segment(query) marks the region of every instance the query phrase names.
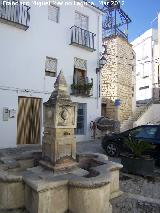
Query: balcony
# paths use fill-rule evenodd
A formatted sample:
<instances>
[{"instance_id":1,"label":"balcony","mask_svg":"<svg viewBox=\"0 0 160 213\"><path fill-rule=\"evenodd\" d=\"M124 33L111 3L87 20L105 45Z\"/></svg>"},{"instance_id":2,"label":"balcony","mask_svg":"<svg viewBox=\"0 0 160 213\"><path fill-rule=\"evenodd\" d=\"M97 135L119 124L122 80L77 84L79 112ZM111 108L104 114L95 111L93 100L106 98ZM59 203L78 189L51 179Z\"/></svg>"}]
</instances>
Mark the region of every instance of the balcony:
<instances>
[{"instance_id":1,"label":"balcony","mask_svg":"<svg viewBox=\"0 0 160 213\"><path fill-rule=\"evenodd\" d=\"M114 29L116 28L112 28L112 29L104 31L103 34L103 38L111 37L114 36L118 36L123 38L127 40L128 40L128 34L124 32L118 28Z\"/></svg>"},{"instance_id":2,"label":"balcony","mask_svg":"<svg viewBox=\"0 0 160 213\"><path fill-rule=\"evenodd\" d=\"M122 37L126 39L127 41L128 39L128 34L124 33L124 32L117 28L117 35Z\"/></svg>"},{"instance_id":3,"label":"balcony","mask_svg":"<svg viewBox=\"0 0 160 213\"><path fill-rule=\"evenodd\" d=\"M92 52L95 51L95 38L96 34L93 33L76 26L73 26L69 29L71 29L71 45L78 46L88 50Z\"/></svg>"},{"instance_id":4,"label":"balcony","mask_svg":"<svg viewBox=\"0 0 160 213\"><path fill-rule=\"evenodd\" d=\"M89 78L85 78L83 82L81 81L77 81L77 83L73 83L71 86L72 93L70 94L76 96L80 96L89 97L93 95L93 80L92 78L90 82L88 79Z\"/></svg>"},{"instance_id":5,"label":"balcony","mask_svg":"<svg viewBox=\"0 0 160 213\"><path fill-rule=\"evenodd\" d=\"M0 22L7 24L12 25L16 27L21 29L26 30L29 28L30 14L29 12L30 8L29 6L24 5L18 1L12 0L8 0L6 1L0 0Z\"/></svg>"}]
</instances>

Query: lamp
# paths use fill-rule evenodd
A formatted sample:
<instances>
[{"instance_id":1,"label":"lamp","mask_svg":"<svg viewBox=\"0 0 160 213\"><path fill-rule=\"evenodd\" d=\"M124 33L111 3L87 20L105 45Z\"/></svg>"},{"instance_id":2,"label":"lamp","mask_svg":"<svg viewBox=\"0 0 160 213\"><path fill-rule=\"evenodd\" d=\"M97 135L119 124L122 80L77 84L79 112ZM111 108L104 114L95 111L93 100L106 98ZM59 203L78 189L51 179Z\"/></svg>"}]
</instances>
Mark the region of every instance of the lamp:
<instances>
[{"instance_id":1,"label":"lamp","mask_svg":"<svg viewBox=\"0 0 160 213\"><path fill-rule=\"evenodd\" d=\"M107 55L107 45L103 44L102 46L103 50L103 55Z\"/></svg>"},{"instance_id":2,"label":"lamp","mask_svg":"<svg viewBox=\"0 0 160 213\"><path fill-rule=\"evenodd\" d=\"M104 56L103 54L99 61L99 66L100 67L96 68L96 73L100 72L100 71L107 62L106 58Z\"/></svg>"},{"instance_id":3,"label":"lamp","mask_svg":"<svg viewBox=\"0 0 160 213\"><path fill-rule=\"evenodd\" d=\"M105 65L107 61L105 57L103 55L99 61L100 68L101 68Z\"/></svg>"}]
</instances>

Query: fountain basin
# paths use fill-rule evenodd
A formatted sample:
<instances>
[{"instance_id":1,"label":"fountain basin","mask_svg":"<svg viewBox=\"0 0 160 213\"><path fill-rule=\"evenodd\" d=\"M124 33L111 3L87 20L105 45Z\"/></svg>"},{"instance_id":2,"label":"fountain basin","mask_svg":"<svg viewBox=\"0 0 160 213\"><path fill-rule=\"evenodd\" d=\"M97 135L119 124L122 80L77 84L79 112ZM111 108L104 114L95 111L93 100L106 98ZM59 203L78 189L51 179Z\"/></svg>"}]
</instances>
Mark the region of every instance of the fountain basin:
<instances>
[{"instance_id":1,"label":"fountain basin","mask_svg":"<svg viewBox=\"0 0 160 213\"><path fill-rule=\"evenodd\" d=\"M26 209L30 213L63 213L67 212L74 213L111 213L112 209L110 203L110 199L120 195L119 186L119 171L122 167L122 165L108 161L108 158L104 155L96 153L85 153L77 155L78 167L70 171L64 171L53 173L54 172L37 165L37 163L41 156L39 152L34 155L34 152L29 152L21 158L10 159L11 167L6 163L1 163L0 168L0 209L7 212L9 210L16 210L17 213L22 209ZM4 162L8 162L5 158Z\"/></svg>"}]
</instances>

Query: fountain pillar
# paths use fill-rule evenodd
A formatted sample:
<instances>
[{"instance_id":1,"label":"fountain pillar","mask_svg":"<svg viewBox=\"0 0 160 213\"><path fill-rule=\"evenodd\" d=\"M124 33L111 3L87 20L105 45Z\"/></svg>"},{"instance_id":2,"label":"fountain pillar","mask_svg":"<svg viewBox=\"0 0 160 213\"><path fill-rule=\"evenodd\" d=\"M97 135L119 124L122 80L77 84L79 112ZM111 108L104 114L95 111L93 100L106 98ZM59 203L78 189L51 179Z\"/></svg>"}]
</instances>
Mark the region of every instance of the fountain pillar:
<instances>
[{"instance_id":1,"label":"fountain pillar","mask_svg":"<svg viewBox=\"0 0 160 213\"><path fill-rule=\"evenodd\" d=\"M40 163L44 166L55 171L60 170L71 169L77 165L76 158L76 142L74 132L75 127L76 129L76 119L77 115L76 114L77 110L76 107L76 103L73 103L67 91L67 84L62 71L61 71L58 76L56 81L54 85L55 90L52 93L48 101L44 105L44 133L42 149L42 159Z\"/></svg>"}]
</instances>

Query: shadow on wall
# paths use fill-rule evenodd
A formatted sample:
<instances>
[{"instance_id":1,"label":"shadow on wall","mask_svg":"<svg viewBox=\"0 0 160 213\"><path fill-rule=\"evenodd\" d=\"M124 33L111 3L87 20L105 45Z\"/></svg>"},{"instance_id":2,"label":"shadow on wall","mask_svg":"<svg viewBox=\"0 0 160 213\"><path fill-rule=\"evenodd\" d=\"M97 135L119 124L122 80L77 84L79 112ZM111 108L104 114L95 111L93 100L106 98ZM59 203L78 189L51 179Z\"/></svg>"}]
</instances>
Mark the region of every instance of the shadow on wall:
<instances>
[{"instance_id":1,"label":"shadow on wall","mask_svg":"<svg viewBox=\"0 0 160 213\"><path fill-rule=\"evenodd\" d=\"M101 111L101 115L110 119L116 120L115 119L115 104L113 100L106 98L104 99L102 99Z\"/></svg>"}]
</instances>

